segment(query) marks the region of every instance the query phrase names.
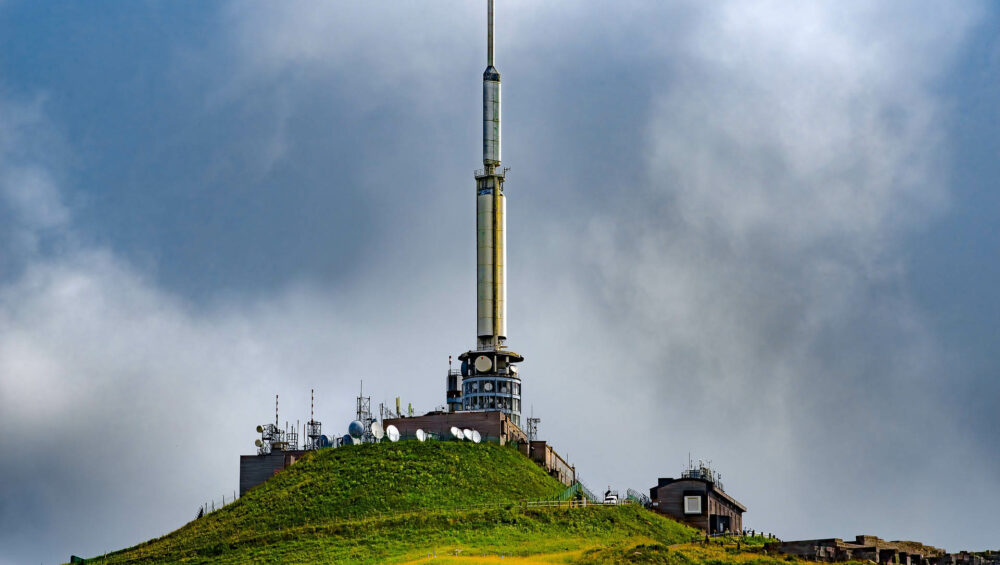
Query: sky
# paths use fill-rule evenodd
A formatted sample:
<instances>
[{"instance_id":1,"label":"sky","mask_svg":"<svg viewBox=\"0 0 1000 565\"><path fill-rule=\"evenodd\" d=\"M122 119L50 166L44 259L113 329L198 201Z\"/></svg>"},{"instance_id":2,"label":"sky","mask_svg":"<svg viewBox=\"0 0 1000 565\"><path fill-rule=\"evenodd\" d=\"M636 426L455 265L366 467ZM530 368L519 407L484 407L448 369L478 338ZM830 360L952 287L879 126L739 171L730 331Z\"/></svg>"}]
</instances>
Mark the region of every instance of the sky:
<instances>
[{"instance_id":1,"label":"sky","mask_svg":"<svg viewBox=\"0 0 1000 565\"><path fill-rule=\"evenodd\" d=\"M571 461L590 488L646 489L683 471L689 457L713 462L728 492L748 507L743 524L788 539L871 535L920 541L950 550L1000 548L994 511L1000 504L1000 361L996 353L1000 312L1000 105L1000 12L990 2L642 2L635 0L500 0L497 10L497 65L503 75L503 156L508 172L508 344L522 355L523 405L541 419L540 435ZM194 518L200 505L238 489L238 455L254 453L255 425L270 421L278 393L282 423L308 420L310 388L325 430L346 430L361 383L374 404L401 399L421 412L443 404L447 358L475 345L474 169L481 167L481 74L485 64L485 2L451 0L380 2L95 2L2 0L0 12L0 453L0 563L57 563L118 549L167 533Z\"/></svg>"}]
</instances>

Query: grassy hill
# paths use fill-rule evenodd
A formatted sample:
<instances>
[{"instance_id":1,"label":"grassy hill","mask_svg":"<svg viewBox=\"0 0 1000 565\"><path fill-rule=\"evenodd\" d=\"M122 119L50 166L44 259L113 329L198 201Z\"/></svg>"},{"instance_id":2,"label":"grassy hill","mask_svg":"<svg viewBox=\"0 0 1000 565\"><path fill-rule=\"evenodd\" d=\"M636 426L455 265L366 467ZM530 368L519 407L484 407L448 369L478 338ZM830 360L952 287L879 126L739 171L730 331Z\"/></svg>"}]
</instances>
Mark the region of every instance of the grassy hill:
<instances>
[{"instance_id":1,"label":"grassy hill","mask_svg":"<svg viewBox=\"0 0 1000 565\"><path fill-rule=\"evenodd\" d=\"M194 521L168 535L88 562L95 563L233 563L264 562L299 563L405 563L409 562L620 563L632 562L667 563L726 562L726 553L721 547L671 546L695 540L696 531L636 506L569 508L529 507L523 501L555 498L565 487L513 449L491 444L407 441L322 450L311 454L225 508ZM759 555L761 565L780 561Z\"/></svg>"}]
</instances>

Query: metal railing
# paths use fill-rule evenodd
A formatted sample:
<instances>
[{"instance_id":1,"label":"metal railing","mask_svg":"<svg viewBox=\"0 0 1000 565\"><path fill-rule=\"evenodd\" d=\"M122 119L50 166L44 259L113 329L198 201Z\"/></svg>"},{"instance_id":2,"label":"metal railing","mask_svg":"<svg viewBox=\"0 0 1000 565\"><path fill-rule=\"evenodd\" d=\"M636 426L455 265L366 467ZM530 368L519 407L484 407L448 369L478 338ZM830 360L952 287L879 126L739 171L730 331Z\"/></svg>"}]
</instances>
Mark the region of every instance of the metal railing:
<instances>
[{"instance_id":1,"label":"metal railing","mask_svg":"<svg viewBox=\"0 0 1000 565\"><path fill-rule=\"evenodd\" d=\"M585 485L577 475L577 480L575 484L571 488L575 487L580 494L581 494L592 503L598 504L603 503L603 498L599 498L591 491Z\"/></svg>"},{"instance_id":2,"label":"metal railing","mask_svg":"<svg viewBox=\"0 0 1000 565\"><path fill-rule=\"evenodd\" d=\"M505 177L506 173L509 171L509 167L495 169L494 174L501 177ZM473 172L476 178L480 178L486 175L485 169L477 169Z\"/></svg>"},{"instance_id":3,"label":"metal railing","mask_svg":"<svg viewBox=\"0 0 1000 565\"><path fill-rule=\"evenodd\" d=\"M222 496L221 500L211 500L200 506L196 518L200 518L222 508L226 505L235 502L238 498L234 490L232 497Z\"/></svg>"},{"instance_id":4,"label":"metal railing","mask_svg":"<svg viewBox=\"0 0 1000 565\"><path fill-rule=\"evenodd\" d=\"M633 489L628 488L626 492L626 498L635 502L647 508L651 506L651 502L650 498L646 495Z\"/></svg>"},{"instance_id":5,"label":"metal railing","mask_svg":"<svg viewBox=\"0 0 1000 565\"><path fill-rule=\"evenodd\" d=\"M547 508L580 508L595 505L586 499L554 500L525 501L522 505L526 508L546 507Z\"/></svg>"}]
</instances>

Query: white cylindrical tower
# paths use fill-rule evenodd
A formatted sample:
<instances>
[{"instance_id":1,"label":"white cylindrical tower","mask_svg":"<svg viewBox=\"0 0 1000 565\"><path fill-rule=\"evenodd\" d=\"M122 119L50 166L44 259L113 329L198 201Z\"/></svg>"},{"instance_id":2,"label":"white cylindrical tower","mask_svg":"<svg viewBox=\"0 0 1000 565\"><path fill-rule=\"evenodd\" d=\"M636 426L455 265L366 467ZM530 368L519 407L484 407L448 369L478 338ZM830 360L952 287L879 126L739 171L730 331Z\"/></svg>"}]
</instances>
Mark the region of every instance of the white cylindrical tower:
<instances>
[{"instance_id":1,"label":"white cylindrical tower","mask_svg":"<svg viewBox=\"0 0 1000 565\"><path fill-rule=\"evenodd\" d=\"M477 199L477 335L481 345L501 345L506 338L506 203L506 198L502 191L502 175L483 175L477 179L478 190Z\"/></svg>"},{"instance_id":2,"label":"white cylindrical tower","mask_svg":"<svg viewBox=\"0 0 1000 565\"><path fill-rule=\"evenodd\" d=\"M500 91L500 75L491 64L484 73L483 96L483 155L484 165L498 165L501 160Z\"/></svg>"}]
</instances>

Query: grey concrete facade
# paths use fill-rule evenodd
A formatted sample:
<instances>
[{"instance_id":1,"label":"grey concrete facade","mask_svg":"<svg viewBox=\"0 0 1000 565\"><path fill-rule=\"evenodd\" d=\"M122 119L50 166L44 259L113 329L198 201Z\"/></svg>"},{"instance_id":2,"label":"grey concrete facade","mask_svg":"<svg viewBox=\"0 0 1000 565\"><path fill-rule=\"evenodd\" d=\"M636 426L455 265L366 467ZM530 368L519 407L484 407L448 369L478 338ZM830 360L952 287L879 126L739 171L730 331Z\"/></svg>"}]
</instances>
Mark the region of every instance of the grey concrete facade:
<instances>
[{"instance_id":1,"label":"grey concrete facade","mask_svg":"<svg viewBox=\"0 0 1000 565\"><path fill-rule=\"evenodd\" d=\"M274 451L266 455L245 455L240 457L240 471L239 492L240 496L250 489L260 484L292 464L306 452L302 451Z\"/></svg>"}]
</instances>

